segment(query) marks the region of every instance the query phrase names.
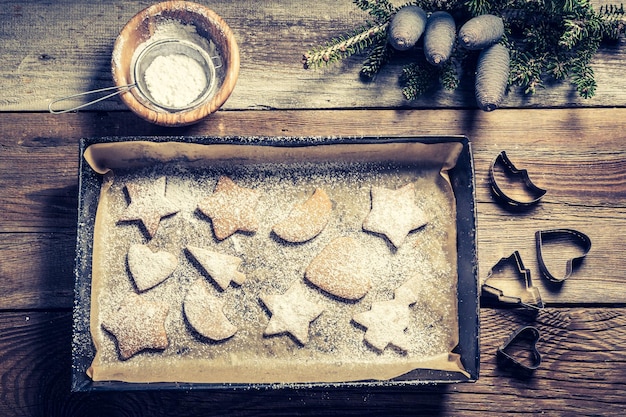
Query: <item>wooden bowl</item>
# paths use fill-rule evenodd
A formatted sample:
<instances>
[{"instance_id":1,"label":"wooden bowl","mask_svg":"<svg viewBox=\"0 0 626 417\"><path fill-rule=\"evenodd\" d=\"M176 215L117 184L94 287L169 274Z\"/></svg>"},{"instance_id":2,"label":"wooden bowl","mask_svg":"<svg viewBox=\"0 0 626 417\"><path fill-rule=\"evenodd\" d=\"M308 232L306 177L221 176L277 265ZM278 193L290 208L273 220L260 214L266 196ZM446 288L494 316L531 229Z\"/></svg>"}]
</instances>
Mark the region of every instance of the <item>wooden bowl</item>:
<instances>
[{"instance_id":1,"label":"wooden bowl","mask_svg":"<svg viewBox=\"0 0 626 417\"><path fill-rule=\"evenodd\" d=\"M212 10L202 5L186 1L165 1L148 7L135 15L124 27L115 41L112 59L112 72L115 85L122 89L128 85L135 85L120 94L122 101L136 114L147 121L164 126L182 126L195 123L216 111L223 105L233 91L238 77L240 60L238 46L231 30L223 20ZM191 107L178 110L164 107L148 99L137 86L134 75L137 56L154 38L155 33L159 33L159 26L172 22L189 27L194 27L198 35L211 43L218 62L215 66L215 86L212 93L204 100Z\"/></svg>"}]
</instances>

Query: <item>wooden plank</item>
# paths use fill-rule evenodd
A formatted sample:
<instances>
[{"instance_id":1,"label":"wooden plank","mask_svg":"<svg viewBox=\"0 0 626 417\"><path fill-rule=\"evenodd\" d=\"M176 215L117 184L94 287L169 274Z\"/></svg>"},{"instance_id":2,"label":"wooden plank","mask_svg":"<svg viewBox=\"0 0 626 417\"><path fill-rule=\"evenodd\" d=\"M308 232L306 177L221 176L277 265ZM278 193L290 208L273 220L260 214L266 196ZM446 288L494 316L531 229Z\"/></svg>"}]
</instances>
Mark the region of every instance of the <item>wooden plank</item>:
<instances>
[{"instance_id":1,"label":"wooden plank","mask_svg":"<svg viewBox=\"0 0 626 417\"><path fill-rule=\"evenodd\" d=\"M1 269L3 282L11 283L7 291L11 296L0 300L0 308L54 308L71 306L71 268L76 222L78 139L85 136L125 135L259 135L410 135L414 134L443 135L466 133L472 140L475 161L478 209L479 272L482 280L499 258L519 250L546 302L553 303L626 303L626 296L621 289L626 262L623 257L621 242L626 239L626 153L621 122L626 116L625 109L569 109L484 112L439 110L425 111L277 111L221 112L194 126L169 130L138 121L129 112L67 114L63 115L0 113L0 199L0 240L4 257ZM534 232L553 228L573 228L589 234L594 246L580 269L560 289L546 284L537 270ZM487 183L487 171L492 159L502 150L506 150L516 165L528 169L537 184L550 190L536 209L524 214L512 214L493 202ZM65 259L55 259L59 244Z\"/></svg>"},{"instance_id":2,"label":"wooden plank","mask_svg":"<svg viewBox=\"0 0 626 417\"><path fill-rule=\"evenodd\" d=\"M199 415L208 416L236 415L240 416L313 415L388 415L407 416L420 415L463 416L547 414L552 415L621 415L626 408L626 353L626 309L552 309L544 311L536 320L527 320L516 312L485 309L481 310L481 375L478 382L448 386L355 388L332 388L245 390L184 391L71 394L69 390L71 370L71 312L0 312L0 375L3 385L0 401L0 414L16 416L44 415L48 417L98 415L165 416ZM530 379L520 378L507 369L496 366L495 351L515 328L529 324L536 325L542 334L538 347L543 356L543 363Z\"/></svg>"},{"instance_id":3,"label":"wooden plank","mask_svg":"<svg viewBox=\"0 0 626 417\"><path fill-rule=\"evenodd\" d=\"M2 258L0 265L0 282L2 282L3 294L0 303L0 309L31 309L44 308L48 309L69 308L73 305L74 268L76 233L0 233L0 251Z\"/></svg>"},{"instance_id":4,"label":"wooden plank","mask_svg":"<svg viewBox=\"0 0 626 417\"><path fill-rule=\"evenodd\" d=\"M406 101L397 86L403 63L399 61L390 65L380 73L374 83L363 83L358 74L363 57L356 57L322 70L303 70L300 59L304 52L352 29L364 22L367 16L356 8L350 0L322 0L305 3L295 0L275 0L263 2L216 0L209 4L233 29L241 50L241 73L236 90L223 108L233 110L260 109L395 108L399 107L430 108L476 108L471 77L467 76L457 92L437 91L413 102ZM65 0L60 8L56 2L9 0L2 2L0 41L3 45L3 59L0 64L3 93L0 99L0 111L46 110L50 100L68 95L111 86L110 59L115 38L126 22L150 3L127 0L119 1L110 0L86 3L78 0ZM596 97L589 100L580 98L568 82L549 86L533 96L526 96L517 92L510 93L503 105L509 107L626 106L626 72L622 63L626 55L625 40L620 40L619 44L602 48L594 60L594 69L598 87ZM122 102L114 99L95 105L95 109L112 110L124 108ZM594 0L594 4L613 3L608 0Z\"/></svg>"}]
</instances>

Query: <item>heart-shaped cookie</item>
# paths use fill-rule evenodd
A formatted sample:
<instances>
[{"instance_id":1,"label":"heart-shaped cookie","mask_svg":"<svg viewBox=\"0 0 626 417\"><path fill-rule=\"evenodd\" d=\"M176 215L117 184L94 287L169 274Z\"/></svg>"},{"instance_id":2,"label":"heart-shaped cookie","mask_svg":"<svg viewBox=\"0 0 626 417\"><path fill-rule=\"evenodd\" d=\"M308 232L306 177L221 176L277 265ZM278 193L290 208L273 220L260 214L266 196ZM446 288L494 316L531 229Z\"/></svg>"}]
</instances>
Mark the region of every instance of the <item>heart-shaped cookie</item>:
<instances>
[{"instance_id":1,"label":"heart-shaped cookie","mask_svg":"<svg viewBox=\"0 0 626 417\"><path fill-rule=\"evenodd\" d=\"M357 300L363 297L370 290L371 284L370 272L366 266L368 257L366 252L356 239L348 237L339 237L326 246L313 260L306 269L305 276L308 281L322 290L337 297L350 300Z\"/></svg>"},{"instance_id":2,"label":"heart-shaped cookie","mask_svg":"<svg viewBox=\"0 0 626 417\"><path fill-rule=\"evenodd\" d=\"M500 364L509 366L524 375L532 374L541 364L541 355L537 349L536 345L540 338L540 333L537 328L530 326L525 326L512 333L510 337L498 348L497 355Z\"/></svg>"},{"instance_id":3,"label":"heart-shaped cookie","mask_svg":"<svg viewBox=\"0 0 626 417\"><path fill-rule=\"evenodd\" d=\"M153 252L148 246L140 244L134 244L129 249L127 257L128 265L133 280L138 291L143 292L148 290L156 286L164 281L170 276L177 266L178 260L176 256L168 252L164 251Z\"/></svg>"}]
</instances>

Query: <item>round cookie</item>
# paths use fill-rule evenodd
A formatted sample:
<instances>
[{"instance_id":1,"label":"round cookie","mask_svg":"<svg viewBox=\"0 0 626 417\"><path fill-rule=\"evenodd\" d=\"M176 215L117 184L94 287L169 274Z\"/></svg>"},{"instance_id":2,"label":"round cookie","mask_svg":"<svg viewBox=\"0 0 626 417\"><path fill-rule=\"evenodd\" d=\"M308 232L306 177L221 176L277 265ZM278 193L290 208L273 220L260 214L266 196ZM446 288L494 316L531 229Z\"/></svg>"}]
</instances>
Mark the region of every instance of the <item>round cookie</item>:
<instances>
[{"instance_id":1,"label":"round cookie","mask_svg":"<svg viewBox=\"0 0 626 417\"><path fill-rule=\"evenodd\" d=\"M313 260L305 270L305 278L314 285L326 292L340 298L350 300L358 300L368 293L371 287L371 278L364 261L367 256L365 251L356 239L349 237L339 237L327 245Z\"/></svg>"}]
</instances>

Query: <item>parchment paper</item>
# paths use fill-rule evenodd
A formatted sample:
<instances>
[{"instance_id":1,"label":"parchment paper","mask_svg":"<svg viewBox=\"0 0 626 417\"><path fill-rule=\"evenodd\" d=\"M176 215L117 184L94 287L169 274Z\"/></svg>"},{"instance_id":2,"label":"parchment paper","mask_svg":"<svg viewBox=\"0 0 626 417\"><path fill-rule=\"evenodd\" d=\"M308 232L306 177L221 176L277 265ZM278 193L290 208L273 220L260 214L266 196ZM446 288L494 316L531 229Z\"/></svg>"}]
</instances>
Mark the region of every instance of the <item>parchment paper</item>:
<instances>
[{"instance_id":1,"label":"parchment paper","mask_svg":"<svg viewBox=\"0 0 626 417\"><path fill-rule=\"evenodd\" d=\"M104 175L94 230L90 331L97 353L87 374L95 381L222 383L305 383L389 380L419 368L466 373L453 350L458 341L455 199L446 171L454 166L463 146L458 143L423 143L323 144L291 147L250 144L200 144L194 143L133 141L95 144L87 148L84 157L95 171ZM125 361L119 359L114 338L102 328L102 313L114 308L129 291L135 291L125 263L128 249L134 243L146 244L154 250L166 250L179 257L179 265L168 280L140 296L170 303L170 311L166 321L169 345L164 351L143 351ZM182 301L189 285L197 279L207 279L184 250L188 244L242 257L247 280L240 286L232 285L224 291L214 288L214 294L225 302L224 314L239 328L235 336L221 343L206 342L191 332L181 310ZM372 253L373 288L361 301L347 302L329 296L304 280L304 269L325 246L338 236L350 236L359 240ZM238 184L261 191L258 213L262 223L255 234L238 233L220 242L213 237L210 220L197 213L196 206L202 198L212 193L219 175L227 175ZM370 209L370 187L397 188L410 182L417 184L416 201L431 219L425 227L410 233L403 245L396 250L383 236L363 231L362 222ZM350 320L354 314L369 310L373 302L392 299L394 290L409 279L420 283L420 298L411 308L411 323L407 331L412 346L405 352L389 347L380 353L363 341L364 330ZM326 311L310 324L310 342L302 346L287 335L263 337L270 315L258 298L260 292L280 294L292 285L304 285L309 299L323 305ZM163 175L167 178L166 197L180 205L181 212L163 219L155 236L149 240L137 225L116 221L129 202L123 187L130 183L148 183ZM293 205L306 199L317 186L325 189L333 202L333 218L319 236L304 244L287 244L271 234L271 226L286 216Z\"/></svg>"}]
</instances>

